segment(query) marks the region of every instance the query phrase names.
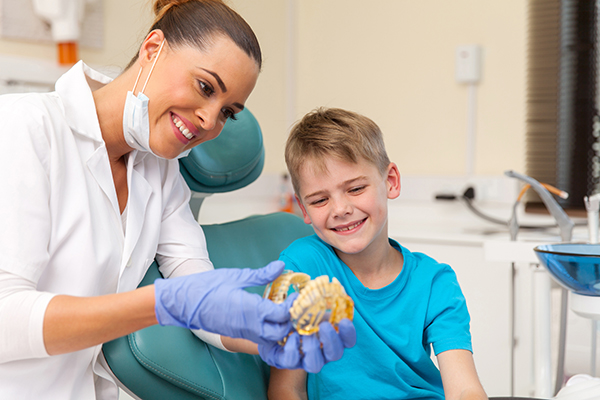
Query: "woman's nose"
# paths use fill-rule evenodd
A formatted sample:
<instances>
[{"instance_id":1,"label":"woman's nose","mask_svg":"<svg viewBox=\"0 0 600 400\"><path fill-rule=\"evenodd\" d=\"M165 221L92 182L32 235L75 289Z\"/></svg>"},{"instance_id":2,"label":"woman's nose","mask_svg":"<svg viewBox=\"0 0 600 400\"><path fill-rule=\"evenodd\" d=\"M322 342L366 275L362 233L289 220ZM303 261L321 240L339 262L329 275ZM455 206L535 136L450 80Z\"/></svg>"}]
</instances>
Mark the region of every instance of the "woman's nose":
<instances>
[{"instance_id":1,"label":"woman's nose","mask_svg":"<svg viewBox=\"0 0 600 400\"><path fill-rule=\"evenodd\" d=\"M218 107L205 107L196 109L196 114L199 119L201 128L206 131L211 131L215 129L219 123L219 119L220 109L215 109Z\"/></svg>"}]
</instances>

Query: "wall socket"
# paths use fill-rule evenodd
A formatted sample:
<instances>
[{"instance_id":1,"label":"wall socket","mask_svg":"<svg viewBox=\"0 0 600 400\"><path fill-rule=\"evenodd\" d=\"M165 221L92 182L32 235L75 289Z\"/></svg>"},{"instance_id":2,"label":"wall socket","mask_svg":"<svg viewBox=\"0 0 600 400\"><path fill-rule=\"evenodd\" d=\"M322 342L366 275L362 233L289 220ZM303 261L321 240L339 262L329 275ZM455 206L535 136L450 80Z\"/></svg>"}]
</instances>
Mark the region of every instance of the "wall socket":
<instances>
[{"instance_id":1,"label":"wall socket","mask_svg":"<svg viewBox=\"0 0 600 400\"><path fill-rule=\"evenodd\" d=\"M455 72L457 82L474 84L479 82L481 78L481 47L478 45L461 45L456 47L455 58L456 65Z\"/></svg>"}]
</instances>

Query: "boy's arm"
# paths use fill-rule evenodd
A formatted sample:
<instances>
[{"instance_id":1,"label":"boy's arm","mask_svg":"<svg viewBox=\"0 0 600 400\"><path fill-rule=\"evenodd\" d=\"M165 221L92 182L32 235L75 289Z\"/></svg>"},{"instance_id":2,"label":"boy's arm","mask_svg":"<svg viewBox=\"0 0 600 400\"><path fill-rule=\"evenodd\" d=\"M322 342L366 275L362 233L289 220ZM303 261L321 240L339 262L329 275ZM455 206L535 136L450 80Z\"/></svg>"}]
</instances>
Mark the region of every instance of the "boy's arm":
<instances>
[{"instance_id":1,"label":"boy's arm","mask_svg":"<svg viewBox=\"0 0 600 400\"><path fill-rule=\"evenodd\" d=\"M276 369L278 368L271 367L270 377L268 391L268 400L307 400L306 381L307 374L303 369L292 370Z\"/></svg>"},{"instance_id":2,"label":"boy's arm","mask_svg":"<svg viewBox=\"0 0 600 400\"><path fill-rule=\"evenodd\" d=\"M448 350L437 355L437 357L442 379L446 400L487 400L488 398L478 378L471 352L467 350Z\"/></svg>"},{"instance_id":3,"label":"boy's arm","mask_svg":"<svg viewBox=\"0 0 600 400\"><path fill-rule=\"evenodd\" d=\"M228 350L232 352L238 352L250 354L257 355L259 354L258 349L258 345L250 341L245 339L233 338L225 336L221 336L221 341L224 347Z\"/></svg>"}]
</instances>

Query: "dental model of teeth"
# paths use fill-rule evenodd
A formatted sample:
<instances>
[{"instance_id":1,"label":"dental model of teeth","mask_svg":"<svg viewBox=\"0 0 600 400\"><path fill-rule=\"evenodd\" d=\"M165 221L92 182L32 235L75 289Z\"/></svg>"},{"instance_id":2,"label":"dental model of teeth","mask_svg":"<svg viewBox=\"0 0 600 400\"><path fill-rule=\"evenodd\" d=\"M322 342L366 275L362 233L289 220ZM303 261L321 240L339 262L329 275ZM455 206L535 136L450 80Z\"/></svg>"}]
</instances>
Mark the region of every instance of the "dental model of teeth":
<instances>
[{"instance_id":1,"label":"dental model of teeth","mask_svg":"<svg viewBox=\"0 0 600 400\"><path fill-rule=\"evenodd\" d=\"M326 319L337 329L338 323L344 318L353 319L354 305L352 299L346 294L344 288L335 277L330 282L328 276L324 275L311 280L308 274L285 271L278 278L266 287L263 297L267 298L276 303L284 302L291 286L299 295L290 308L290 312L293 328L301 335L311 335L319 331L319 323Z\"/></svg>"}]
</instances>

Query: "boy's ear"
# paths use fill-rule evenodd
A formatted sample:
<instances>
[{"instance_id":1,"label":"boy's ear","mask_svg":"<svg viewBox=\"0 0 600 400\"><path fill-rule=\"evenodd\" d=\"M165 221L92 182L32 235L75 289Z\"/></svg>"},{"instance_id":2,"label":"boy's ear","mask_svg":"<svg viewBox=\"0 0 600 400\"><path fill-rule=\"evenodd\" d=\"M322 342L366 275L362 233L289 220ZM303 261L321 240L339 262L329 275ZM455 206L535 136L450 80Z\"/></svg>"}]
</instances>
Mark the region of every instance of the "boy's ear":
<instances>
[{"instance_id":1,"label":"boy's ear","mask_svg":"<svg viewBox=\"0 0 600 400\"><path fill-rule=\"evenodd\" d=\"M308 215L303 204L297 195L295 193L295 197L303 216L304 220L304 221L306 224L310 224L312 223L309 216Z\"/></svg>"},{"instance_id":2,"label":"boy's ear","mask_svg":"<svg viewBox=\"0 0 600 400\"><path fill-rule=\"evenodd\" d=\"M387 169L386 181L387 187L387 195L388 199L393 199L397 198L400 194L401 188L401 177L398 168L396 164L392 162L389 165Z\"/></svg>"}]
</instances>

